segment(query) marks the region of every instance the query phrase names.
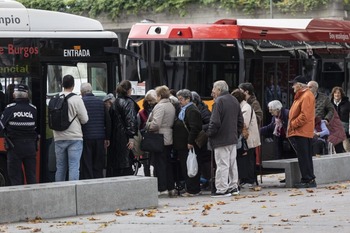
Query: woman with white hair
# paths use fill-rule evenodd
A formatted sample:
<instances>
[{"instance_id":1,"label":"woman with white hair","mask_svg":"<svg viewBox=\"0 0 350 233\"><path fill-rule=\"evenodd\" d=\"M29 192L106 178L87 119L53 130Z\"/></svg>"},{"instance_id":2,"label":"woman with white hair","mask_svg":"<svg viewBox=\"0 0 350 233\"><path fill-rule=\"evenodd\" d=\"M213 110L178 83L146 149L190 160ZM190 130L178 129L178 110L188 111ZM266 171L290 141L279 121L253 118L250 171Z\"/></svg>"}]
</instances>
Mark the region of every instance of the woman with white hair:
<instances>
[{"instance_id":1,"label":"woman with white hair","mask_svg":"<svg viewBox=\"0 0 350 233\"><path fill-rule=\"evenodd\" d=\"M265 126L260 129L260 134L268 138L273 138L276 145L272 148L274 148L274 154L276 159L282 159L283 157L283 142L286 138L286 134L288 123L289 110L284 108L281 102L277 100L274 100L268 103L269 112L272 114L272 119L269 125Z\"/></svg>"}]
</instances>

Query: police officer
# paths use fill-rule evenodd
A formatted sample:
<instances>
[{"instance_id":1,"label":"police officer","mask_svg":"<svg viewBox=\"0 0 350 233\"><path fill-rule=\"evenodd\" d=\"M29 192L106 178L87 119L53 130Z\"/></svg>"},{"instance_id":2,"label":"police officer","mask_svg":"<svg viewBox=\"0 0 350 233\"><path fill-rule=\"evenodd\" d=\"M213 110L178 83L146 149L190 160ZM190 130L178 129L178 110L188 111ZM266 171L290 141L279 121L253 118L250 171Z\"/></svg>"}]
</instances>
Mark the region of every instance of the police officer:
<instances>
[{"instance_id":1,"label":"police officer","mask_svg":"<svg viewBox=\"0 0 350 233\"><path fill-rule=\"evenodd\" d=\"M22 163L25 171L26 183L30 184L36 183L36 145L37 141L36 124L37 112L36 107L29 102L28 93L28 86L21 84L15 84L13 96L16 102L10 104L5 108L0 120L0 130L5 132L5 146L7 150L7 165L9 178L12 185L19 185L24 184L22 169Z\"/></svg>"}]
</instances>

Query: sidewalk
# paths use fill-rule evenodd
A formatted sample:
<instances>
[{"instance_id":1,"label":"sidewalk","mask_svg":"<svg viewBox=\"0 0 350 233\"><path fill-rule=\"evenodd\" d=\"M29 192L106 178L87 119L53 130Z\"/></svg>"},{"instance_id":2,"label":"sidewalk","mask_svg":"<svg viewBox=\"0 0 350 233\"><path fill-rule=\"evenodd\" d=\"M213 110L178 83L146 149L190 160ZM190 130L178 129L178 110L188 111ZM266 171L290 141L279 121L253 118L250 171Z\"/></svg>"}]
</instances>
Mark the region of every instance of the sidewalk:
<instances>
[{"instance_id":1,"label":"sidewalk","mask_svg":"<svg viewBox=\"0 0 350 233\"><path fill-rule=\"evenodd\" d=\"M349 192L350 182L345 182L325 185L321 185L314 189L287 189L278 181L284 178L284 174L263 175L263 182L259 187L242 189L239 196L216 198L211 198L209 192L205 192L201 195L196 197L189 197L159 198L159 205L153 209L122 211L95 215L56 219L46 219L42 216L36 220L25 222L0 225L0 232L19 232L23 233L30 232L78 232L82 233L101 232L119 232L128 233L157 232L161 233L166 232L182 233L191 232L251 232L258 233L267 232L271 233L290 232L338 232L350 232L350 196ZM6 210L1 210L1 214L5 214Z\"/></svg>"}]
</instances>

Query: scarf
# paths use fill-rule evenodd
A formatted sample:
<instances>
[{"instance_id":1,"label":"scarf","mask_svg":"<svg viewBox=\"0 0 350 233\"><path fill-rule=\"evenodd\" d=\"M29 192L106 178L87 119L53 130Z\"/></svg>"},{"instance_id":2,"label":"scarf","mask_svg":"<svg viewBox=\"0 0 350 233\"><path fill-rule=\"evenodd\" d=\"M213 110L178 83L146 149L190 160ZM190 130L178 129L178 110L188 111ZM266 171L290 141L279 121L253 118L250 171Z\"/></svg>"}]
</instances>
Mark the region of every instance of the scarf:
<instances>
[{"instance_id":1,"label":"scarf","mask_svg":"<svg viewBox=\"0 0 350 233\"><path fill-rule=\"evenodd\" d=\"M189 103L182 107L181 106L181 111L179 112L178 119L183 121L185 117L185 112L187 108L188 107L192 105L193 103L194 102L189 102Z\"/></svg>"},{"instance_id":2,"label":"scarf","mask_svg":"<svg viewBox=\"0 0 350 233\"><path fill-rule=\"evenodd\" d=\"M275 117L275 126L273 134L274 135L278 137L282 137L281 136L283 137L285 132L284 132L282 119L278 117Z\"/></svg>"}]
</instances>

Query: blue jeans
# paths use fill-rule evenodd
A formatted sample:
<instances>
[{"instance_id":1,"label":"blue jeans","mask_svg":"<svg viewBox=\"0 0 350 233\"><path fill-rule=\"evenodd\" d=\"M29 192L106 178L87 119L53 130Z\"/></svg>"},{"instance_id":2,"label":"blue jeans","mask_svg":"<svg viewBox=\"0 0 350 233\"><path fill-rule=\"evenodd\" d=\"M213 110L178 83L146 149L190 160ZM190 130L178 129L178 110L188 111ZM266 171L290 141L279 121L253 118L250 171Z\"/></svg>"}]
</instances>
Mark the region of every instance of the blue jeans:
<instances>
[{"instance_id":1,"label":"blue jeans","mask_svg":"<svg viewBox=\"0 0 350 233\"><path fill-rule=\"evenodd\" d=\"M55 181L66 181L67 170L68 168L69 176L69 180L79 180L79 173L80 161L82 153L83 145L83 140L60 140L55 142L56 165L56 169Z\"/></svg>"}]
</instances>

